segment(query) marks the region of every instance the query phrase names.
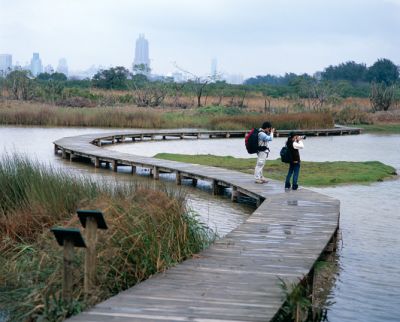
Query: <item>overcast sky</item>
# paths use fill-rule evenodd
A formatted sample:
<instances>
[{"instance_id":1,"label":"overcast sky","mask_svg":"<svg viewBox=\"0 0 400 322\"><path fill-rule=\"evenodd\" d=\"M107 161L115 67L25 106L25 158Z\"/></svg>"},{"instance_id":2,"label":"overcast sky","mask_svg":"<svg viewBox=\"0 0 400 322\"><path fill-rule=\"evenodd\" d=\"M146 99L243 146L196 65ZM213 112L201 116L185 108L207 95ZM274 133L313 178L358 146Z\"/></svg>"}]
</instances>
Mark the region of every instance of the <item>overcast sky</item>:
<instances>
[{"instance_id":1,"label":"overcast sky","mask_svg":"<svg viewBox=\"0 0 400 322\"><path fill-rule=\"evenodd\" d=\"M371 65L379 58L387 58L400 65L400 0L200 0L50 0L0 0L0 52L13 54L13 61L22 64L29 61L33 52L39 52L44 65L50 64L56 67L60 58L66 57L70 70L85 69L93 65L113 66L122 65L130 68L133 62L135 39L143 32L149 43L152 72L165 74L174 71L174 62L183 68L199 75L209 73L212 58L217 58L219 71L233 74L240 73L246 77L269 74L282 74L290 72L311 74L328 66L351 60Z\"/></svg>"}]
</instances>

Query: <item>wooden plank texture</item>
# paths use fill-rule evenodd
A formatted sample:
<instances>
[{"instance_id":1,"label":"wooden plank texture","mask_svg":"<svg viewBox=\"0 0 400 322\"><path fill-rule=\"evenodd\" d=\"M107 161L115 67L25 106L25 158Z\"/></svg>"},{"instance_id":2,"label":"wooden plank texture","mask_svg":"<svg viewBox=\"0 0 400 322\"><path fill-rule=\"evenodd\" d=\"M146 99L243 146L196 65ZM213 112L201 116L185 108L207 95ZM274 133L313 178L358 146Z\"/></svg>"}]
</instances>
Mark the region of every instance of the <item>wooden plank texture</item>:
<instances>
[{"instance_id":1,"label":"wooden plank texture","mask_svg":"<svg viewBox=\"0 0 400 322\"><path fill-rule=\"evenodd\" d=\"M98 142L106 139L126 142L125 138L140 137L144 135L155 138L188 136L201 137L217 136L222 137L243 137L246 132L238 131L139 130L141 131L117 131L112 133L84 135L60 139L54 142L56 149L94 160L106 160L118 164L143 166L153 170L157 178L159 170L180 173L177 183L185 176L217 183L230 187L241 193L260 200L265 200L245 222L197 256L156 275L145 281L119 294L68 320L73 321L223 321L268 321L272 319L283 303L283 294L279 284L279 278L294 283L309 273L315 262L326 247L338 228L339 214L339 201L304 188L297 191L285 192L282 182L271 180L265 185L255 184L252 175L219 168L169 161L105 150L99 147ZM341 132L358 133L340 127ZM326 133L324 129L317 133Z\"/></svg>"}]
</instances>

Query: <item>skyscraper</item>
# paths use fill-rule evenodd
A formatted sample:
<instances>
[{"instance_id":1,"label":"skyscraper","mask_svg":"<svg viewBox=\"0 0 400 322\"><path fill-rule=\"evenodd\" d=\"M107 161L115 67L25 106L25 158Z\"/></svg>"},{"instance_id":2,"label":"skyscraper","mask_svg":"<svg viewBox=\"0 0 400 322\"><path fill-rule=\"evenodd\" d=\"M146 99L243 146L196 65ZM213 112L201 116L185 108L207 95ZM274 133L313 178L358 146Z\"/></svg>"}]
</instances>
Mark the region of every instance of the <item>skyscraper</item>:
<instances>
[{"instance_id":1,"label":"skyscraper","mask_svg":"<svg viewBox=\"0 0 400 322\"><path fill-rule=\"evenodd\" d=\"M33 76L35 77L41 73L43 72L43 68L41 60L39 56L39 53L33 53L32 60L31 58L30 70Z\"/></svg>"},{"instance_id":2,"label":"skyscraper","mask_svg":"<svg viewBox=\"0 0 400 322\"><path fill-rule=\"evenodd\" d=\"M63 73L64 75L68 76L68 67L67 62L65 58L61 58L59 61L57 68L57 72L59 73Z\"/></svg>"},{"instance_id":3,"label":"skyscraper","mask_svg":"<svg viewBox=\"0 0 400 322\"><path fill-rule=\"evenodd\" d=\"M140 34L138 39L136 40L135 55L133 65L133 69L136 73L148 75L150 72L149 48L149 45L147 39L145 39L144 34ZM138 66L143 67L141 72L136 66Z\"/></svg>"},{"instance_id":4,"label":"skyscraper","mask_svg":"<svg viewBox=\"0 0 400 322\"><path fill-rule=\"evenodd\" d=\"M0 76L4 76L6 75L11 71L12 67L12 55L8 54L0 54Z\"/></svg>"}]
</instances>

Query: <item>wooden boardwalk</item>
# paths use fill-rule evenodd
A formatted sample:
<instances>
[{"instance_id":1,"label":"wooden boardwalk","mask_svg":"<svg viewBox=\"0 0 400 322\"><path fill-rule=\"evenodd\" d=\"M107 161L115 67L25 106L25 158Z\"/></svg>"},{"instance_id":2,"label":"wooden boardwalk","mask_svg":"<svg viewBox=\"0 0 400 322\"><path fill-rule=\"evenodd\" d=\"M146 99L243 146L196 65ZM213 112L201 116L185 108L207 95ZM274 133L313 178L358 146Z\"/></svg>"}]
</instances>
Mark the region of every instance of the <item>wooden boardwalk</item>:
<instances>
[{"instance_id":1,"label":"wooden boardwalk","mask_svg":"<svg viewBox=\"0 0 400 322\"><path fill-rule=\"evenodd\" d=\"M199 255L161 273L117 295L68 320L71 321L265 321L270 321L283 304L283 293L279 283L279 277L288 282L297 282L311 271L315 262L333 239L338 228L339 214L339 201L304 188L297 191L285 192L282 182L271 180L268 184L260 185L255 183L252 175L237 172L224 169L163 160L105 150L98 147L105 143L128 141L149 138L224 137L245 136L243 131L203 131L179 130L141 131L117 131L112 133L85 135L60 139L55 142L55 153L61 152L64 158L89 158L97 168L103 164L111 167L116 171L119 165L130 165L134 173L137 166L152 169L153 178L158 179L161 172L172 172L176 174L176 181L179 185L184 178L210 181L215 195L225 188L232 188L232 201L236 200L239 194L244 194L256 200L258 207L252 215L241 225Z\"/></svg>"}]
</instances>

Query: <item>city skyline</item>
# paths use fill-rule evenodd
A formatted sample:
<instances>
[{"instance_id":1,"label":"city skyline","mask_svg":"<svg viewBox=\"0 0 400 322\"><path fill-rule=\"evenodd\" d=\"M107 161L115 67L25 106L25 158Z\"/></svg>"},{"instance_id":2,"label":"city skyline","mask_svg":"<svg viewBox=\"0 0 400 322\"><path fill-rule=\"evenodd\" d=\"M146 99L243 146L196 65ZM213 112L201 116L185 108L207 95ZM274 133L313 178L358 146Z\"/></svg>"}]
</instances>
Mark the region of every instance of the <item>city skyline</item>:
<instances>
[{"instance_id":1,"label":"city skyline","mask_svg":"<svg viewBox=\"0 0 400 322\"><path fill-rule=\"evenodd\" d=\"M66 57L70 70L85 70L93 66L124 66L130 70L134 59L135 41L138 35L144 33L151 44L150 65L155 74L170 74L175 71L174 64L198 75L209 74L210 62L214 57L218 57L218 71L233 74L243 74L245 78L268 74L282 75L287 72L312 74L326 67L350 60L371 65L379 58L387 58L400 65L398 50L400 42L397 35L400 28L400 0L352 0L348 1L340 0L333 3L324 3L314 0L291 1L287 0L278 3L258 0L247 2L236 0L207 1L200 3L173 0L167 3L151 0L145 4L119 0L112 4L106 1L87 1L83 2L62 0L56 3L45 0L39 0L35 2L0 0L0 53L13 54L13 62L23 65L27 64L33 52L39 52L44 65L57 66L60 57Z\"/></svg>"}]
</instances>

